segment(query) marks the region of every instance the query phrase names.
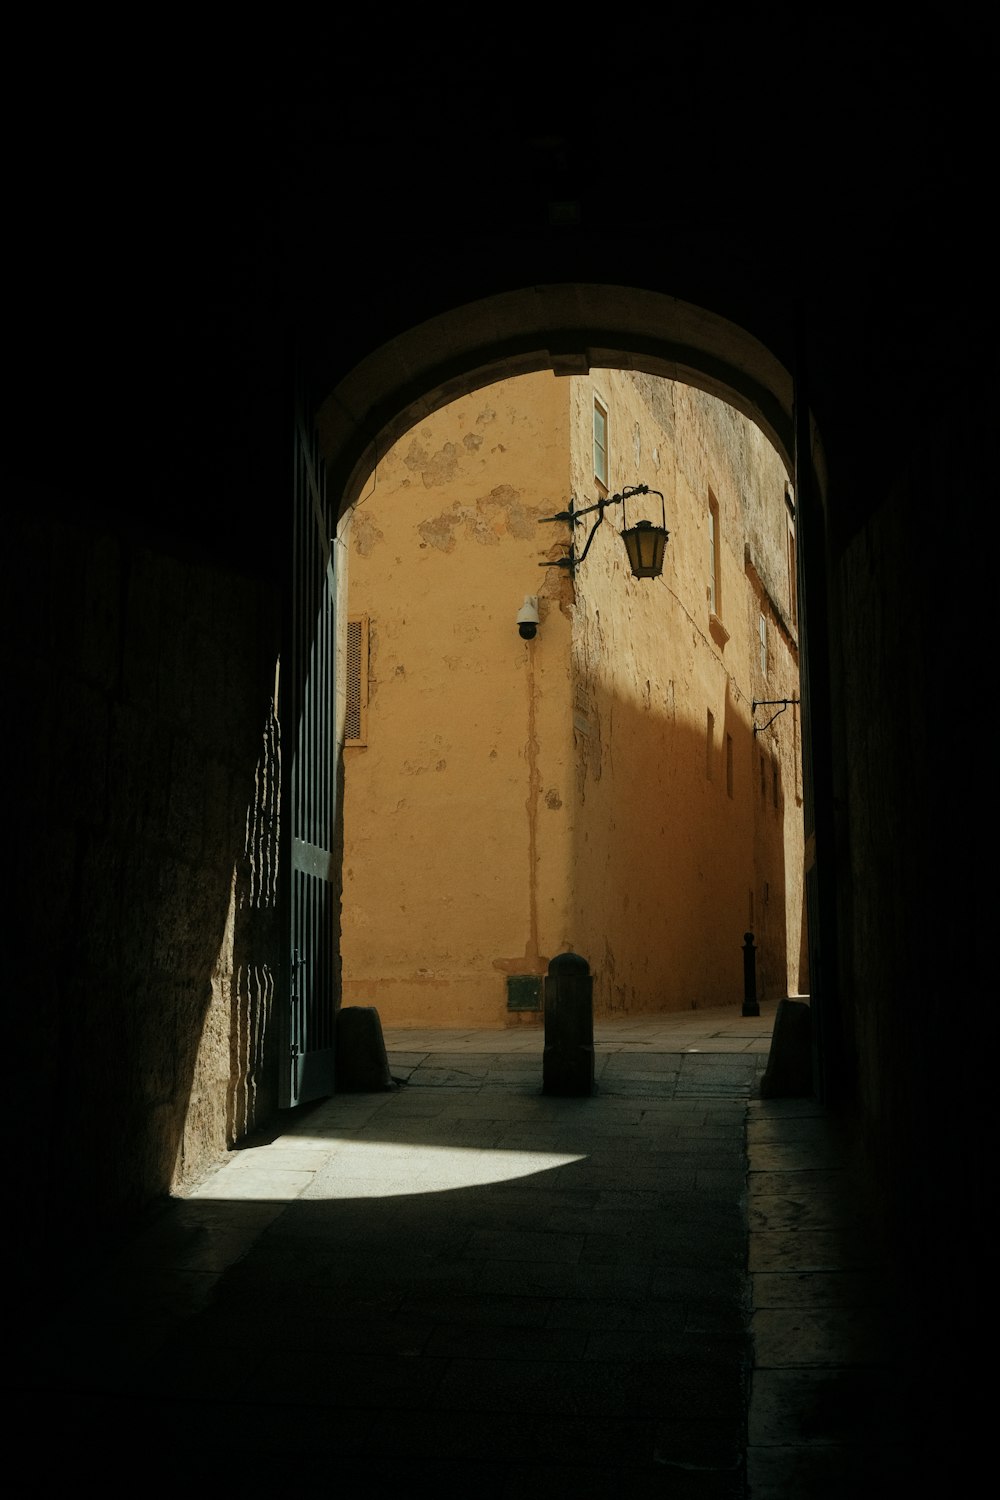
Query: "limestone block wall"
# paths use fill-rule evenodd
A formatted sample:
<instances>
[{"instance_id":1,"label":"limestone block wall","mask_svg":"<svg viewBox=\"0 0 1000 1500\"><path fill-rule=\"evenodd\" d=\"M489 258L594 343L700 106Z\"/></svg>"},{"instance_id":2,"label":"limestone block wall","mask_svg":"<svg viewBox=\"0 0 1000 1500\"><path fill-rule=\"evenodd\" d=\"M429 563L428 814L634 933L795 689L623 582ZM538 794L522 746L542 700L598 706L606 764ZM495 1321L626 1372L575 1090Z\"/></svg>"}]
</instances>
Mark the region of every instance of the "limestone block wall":
<instances>
[{"instance_id":1,"label":"limestone block wall","mask_svg":"<svg viewBox=\"0 0 1000 1500\"><path fill-rule=\"evenodd\" d=\"M988 1136L982 1114L994 1106L986 1073L991 1069L992 997L989 983L995 922L989 859L993 823L993 733L980 706L992 680L984 653L989 547L981 521L983 499L996 488L988 433L996 404L990 391L963 384L957 408L925 412L929 442L898 451L894 489L832 559L832 648L842 738L837 769L837 887L840 939L837 992L854 1122L871 1172L871 1189L890 1245L902 1307L916 1307L941 1264L972 1289L986 1285L994 1248L979 1244L969 1221L981 1201ZM976 1410L981 1397L964 1351L973 1348L982 1324L982 1298L974 1292L961 1298L931 1299L908 1333L915 1367L927 1372L926 1416L951 1434L958 1414Z\"/></svg>"},{"instance_id":2,"label":"limestone block wall","mask_svg":"<svg viewBox=\"0 0 1000 1500\"><path fill-rule=\"evenodd\" d=\"M797 709L792 708L761 735L753 731L768 715L752 712L755 699L798 698L797 650L786 561L786 474L777 455L752 423L724 404L689 387L628 372L598 370L572 381L573 488L580 505L596 499L592 434L595 397L607 412L608 490L644 483L664 493L670 538L661 579L634 580L620 537L624 507L610 509L577 576L573 637L579 813L574 863L581 943L595 970L595 1004L609 1013L734 1003L742 998L742 942L747 929L757 938L759 991L762 997L796 993L803 986L801 764ZM661 521L661 502L653 495L625 502L624 519ZM708 597L710 496L716 507L717 578L714 613ZM761 663L760 614L765 614L766 666Z\"/></svg>"},{"instance_id":3,"label":"limestone block wall","mask_svg":"<svg viewBox=\"0 0 1000 1500\"><path fill-rule=\"evenodd\" d=\"M931 1232L948 1233L977 1189L974 1075L982 1048L962 1042L960 1019L971 1019L973 1037L982 1035L981 977L987 970L986 943L995 926L983 859L991 817L979 804L980 790L989 798L991 760L979 731L967 738L968 758L955 754L982 678L981 633L972 627L981 604L977 566L961 524L935 526L933 540L914 518L931 516L953 484L953 455L963 455L969 495L985 495L992 478L971 465L977 421L987 421L987 402L971 403L948 446L942 442L933 458L922 451L901 469L899 486L837 558L834 647L842 682L851 686L842 703L844 735L838 785L838 896L842 916L840 972L845 1044L855 1077L862 1137L903 1250L925 1245ZM934 1114L955 1055L961 1082L947 1093L946 1107L961 1135L961 1147L950 1145ZM941 593L941 580L958 578L961 560L969 575L969 615Z\"/></svg>"},{"instance_id":4,"label":"limestone block wall","mask_svg":"<svg viewBox=\"0 0 1000 1500\"><path fill-rule=\"evenodd\" d=\"M278 639L278 604L270 585L197 559L166 553L107 529L79 526L41 509L16 524L5 558L4 596L28 645L11 664L10 702L33 731L17 737L10 783L13 837L9 849L17 940L10 960L16 1004L9 1047L13 1107L36 1112L42 1163L33 1162L24 1193L43 1226L50 1206L61 1223L104 1224L196 1173L257 1121L273 1103L274 898L278 748L272 710Z\"/></svg>"}]
</instances>

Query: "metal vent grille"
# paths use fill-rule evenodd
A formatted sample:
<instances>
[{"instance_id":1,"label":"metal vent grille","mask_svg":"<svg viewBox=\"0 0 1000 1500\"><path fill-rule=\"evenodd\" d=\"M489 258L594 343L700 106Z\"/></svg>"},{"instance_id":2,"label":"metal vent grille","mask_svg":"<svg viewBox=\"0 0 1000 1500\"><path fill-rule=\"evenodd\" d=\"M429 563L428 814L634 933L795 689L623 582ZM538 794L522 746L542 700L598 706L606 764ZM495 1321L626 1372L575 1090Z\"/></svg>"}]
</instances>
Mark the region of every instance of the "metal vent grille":
<instances>
[{"instance_id":1,"label":"metal vent grille","mask_svg":"<svg viewBox=\"0 0 1000 1500\"><path fill-rule=\"evenodd\" d=\"M367 726L368 670L368 618L364 616L349 617L347 623L345 745L366 744Z\"/></svg>"}]
</instances>

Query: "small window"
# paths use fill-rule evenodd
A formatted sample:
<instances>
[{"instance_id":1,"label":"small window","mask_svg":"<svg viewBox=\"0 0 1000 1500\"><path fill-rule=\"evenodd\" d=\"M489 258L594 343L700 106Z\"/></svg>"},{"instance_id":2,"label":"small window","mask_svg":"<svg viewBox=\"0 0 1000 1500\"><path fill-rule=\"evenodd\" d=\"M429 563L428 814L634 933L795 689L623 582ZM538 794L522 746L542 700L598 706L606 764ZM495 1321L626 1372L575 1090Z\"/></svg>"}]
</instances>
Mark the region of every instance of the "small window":
<instances>
[{"instance_id":1,"label":"small window","mask_svg":"<svg viewBox=\"0 0 1000 1500\"><path fill-rule=\"evenodd\" d=\"M762 674L766 677L768 669L768 653L767 630L767 623L765 615L762 612L759 616L759 630L760 664Z\"/></svg>"},{"instance_id":2,"label":"small window","mask_svg":"<svg viewBox=\"0 0 1000 1500\"><path fill-rule=\"evenodd\" d=\"M786 487L786 504L788 587L789 611L792 624L797 627L797 599L798 591L795 519L794 507L790 493Z\"/></svg>"},{"instance_id":3,"label":"small window","mask_svg":"<svg viewBox=\"0 0 1000 1500\"><path fill-rule=\"evenodd\" d=\"M721 618L721 563L720 559L721 537L718 503L713 493L709 490L709 510L708 519L709 541L708 576L708 595L710 614Z\"/></svg>"},{"instance_id":4,"label":"small window","mask_svg":"<svg viewBox=\"0 0 1000 1500\"><path fill-rule=\"evenodd\" d=\"M348 616L347 627L346 676L345 745L367 745L368 676L369 666L369 620L367 616Z\"/></svg>"},{"instance_id":5,"label":"small window","mask_svg":"<svg viewBox=\"0 0 1000 1500\"><path fill-rule=\"evenodd\" d=\"M606 492L609 488L608 445L608 414L606 408L596 396L594 400L593 424L594 475L597 482Z\"/></svg>"}]
</instances>

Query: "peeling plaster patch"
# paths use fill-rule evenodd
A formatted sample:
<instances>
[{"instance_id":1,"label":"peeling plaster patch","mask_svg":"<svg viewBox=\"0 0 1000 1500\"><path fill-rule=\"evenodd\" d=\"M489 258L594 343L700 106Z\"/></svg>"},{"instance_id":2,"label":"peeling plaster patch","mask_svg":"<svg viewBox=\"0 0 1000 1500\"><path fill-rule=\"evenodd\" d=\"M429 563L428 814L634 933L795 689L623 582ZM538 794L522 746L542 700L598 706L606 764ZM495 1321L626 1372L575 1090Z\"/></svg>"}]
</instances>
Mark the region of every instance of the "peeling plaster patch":
<instances>
[{"instance_id":1,"label":"peeling plaster patch","mask_svg":"<svg viewBox=\"0 0 1000 1500\"><path fill-rule=\"evenodd\" d=\"M413 471L421 471L428 461L427 450L413 437L407 451L403 458L403 462Z\"/></svg>"},{"instance_id":2,"label":"peeling plaster patch","mask_svg":"<svg viewBox=\"0 0 1000 1500\"><path fill-rule=\"evenodd\" d=\"M463 445L468 451L473 452L477 451L482 446L483 438L480 434L467 433L463 439Z\"/></svg>"},{"instance_id":3,"label":"peeling plaster patch","mask_svg":"<svg viewBox=\"0 0 1000 1500\"><path fill-rule=\"evenodd\" d=\"M455 532L460 522L460 517L455 515L443 515L423 522L416 528L426 543L440 551L450 553L455 548Z\"/></svg>"},{"instance_id":4,"label":"peeling plaster patch","mask_svg":"<svg viewBox=\"0 0 1000 1500\"><path fill-rule=\"evenodd\" d=\"M559 810L562 806L562 801L558 793L555 789L550 789L545 795L545 801L548 808L552 810Z\"/></svg>"},{"instance_id":5,"label":"peeling plaster patch","mask_svg":"<svg viewBox=\"0 0 1000 1500\"><path fill-rule=\"evenodd\" d=\"M538 953L537 948L530 940L523 954L510 959L498 958L492 959L492 967L506 974L517 975L535 974L543 977L547 972L550 957ZM559 951L572 951L570 945L564 943Z\"/></svg>"},{"instance_id":6,"label":"peeling plaster patch","mask_svg":"<svg viewBox=\"0 0 1000 1500\"><path fill-rule=\"evenodd\" d=\"M507 483L493 487L489 494L477 502L477 510L482 517L488 518L495 533L500 534L505 532L521 539L530 539L533 533L537 515L537 507L524 507L520 501L520 493Z\"/></svg>"},{"instance_id":7,"label":"peeling plaster patch","mask_svg":"<svg viewBox=\"0 0 1000 1500\"><path fill-rule=\"evenodd\" d=\"M420 474L425 487L446 485L453 480L458 467L460 451L454 443L446 442L433 456L414 438L403 460L408 468Z\"/></svg>"},{"instance_id":8,"label":"peeling plaster patch","mask_svg":"<svg viewBox=\"0 0 1000 1500\"><path fill-rule=\"evenodd\" d=\"M455 502L450 511L421 522L417 529L424 541L422 545L429 545L448 554L454 550L460 527L467 539L485 546L496 546L504 534L527 540L533 535L537 519L537 508L524 506L520 501L519 492L509 485L498 485L471 506Z\"/></svg>"},{"instance_id":9,"label":"peeling plaster patch","mask_svg":"<svg viewBox=\"0 0 1000 1500\"><path fill-rule=\"evenodd\" d=\"M446 769L447 762L442 759L435 765L435 770L439 772Z\"/></svg>"},{"instance_id":10,"label":"peeling plaster patch","mask_svg":"<svg viewBox=\"0 0 1000 1500\"><path fill-rule=\"evenodd\" d=\"M369 556L377 544L384 539L384 535L371 515L364 512L355 510L352 516L351 529L351 536L354 547L358 554L363 557Z\"/></svg>"},{"instance_id":11,"label":"peeling plaster patch","mask_svg":"<svg viewBox=\"0 0 1000 1500\"><path fill-rule=\"evenodd\" d=\"M503 522L487 515L466 515L466 528L469 538L480 545L495 546L499 544L499 531L503 529Z\"/></svg>"},{"instance_id":12,"label":"peeling plaster patch","mask_svg":"<svg viewBox=\"0 0 1000 1500\"><path fill-rule=\"evenodd\" d=\"M494 408L487 406L480 411L476 418L477 424L488 424L496 421L496 412Z\"/></svg>"},{"instance_id":13,"label":"peeling plaster patch","mask_svg":"<svg viewBox=\"0 0 1000 1500\"><path fill-rule=\"evenodd\" d=\"M531 539L537 522L538 507L525 507L520 500L520 492L507 484L493 487L485 503L489 506L500 508L503 513L504 528L511 535L520 539Z\"/></svg>"}]
</instances>

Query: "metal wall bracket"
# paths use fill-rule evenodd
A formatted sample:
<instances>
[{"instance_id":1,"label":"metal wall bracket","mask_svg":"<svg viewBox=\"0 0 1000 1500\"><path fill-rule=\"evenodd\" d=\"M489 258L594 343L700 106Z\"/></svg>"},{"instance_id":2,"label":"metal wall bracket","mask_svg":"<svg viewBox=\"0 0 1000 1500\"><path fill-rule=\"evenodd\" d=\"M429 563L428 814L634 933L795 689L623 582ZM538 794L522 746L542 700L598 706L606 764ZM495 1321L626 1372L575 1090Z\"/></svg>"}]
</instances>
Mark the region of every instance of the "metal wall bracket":
<instances>
[{"instance_id":1,"label":"metal wall bracket","mask_svg":"<svg viewBox=\"0 0 1000 1500\"><path fill-rule=\"evenodd\" d=\"M754 736L766 730L785 709L791 704L799 704L799 699L786 699L777 700L753 700L752 707L752 717L754 721ZM756 720L756 709L767 706L776 707L776 711L763 724L757 725Z\"/></svg>"}]
</instances>

